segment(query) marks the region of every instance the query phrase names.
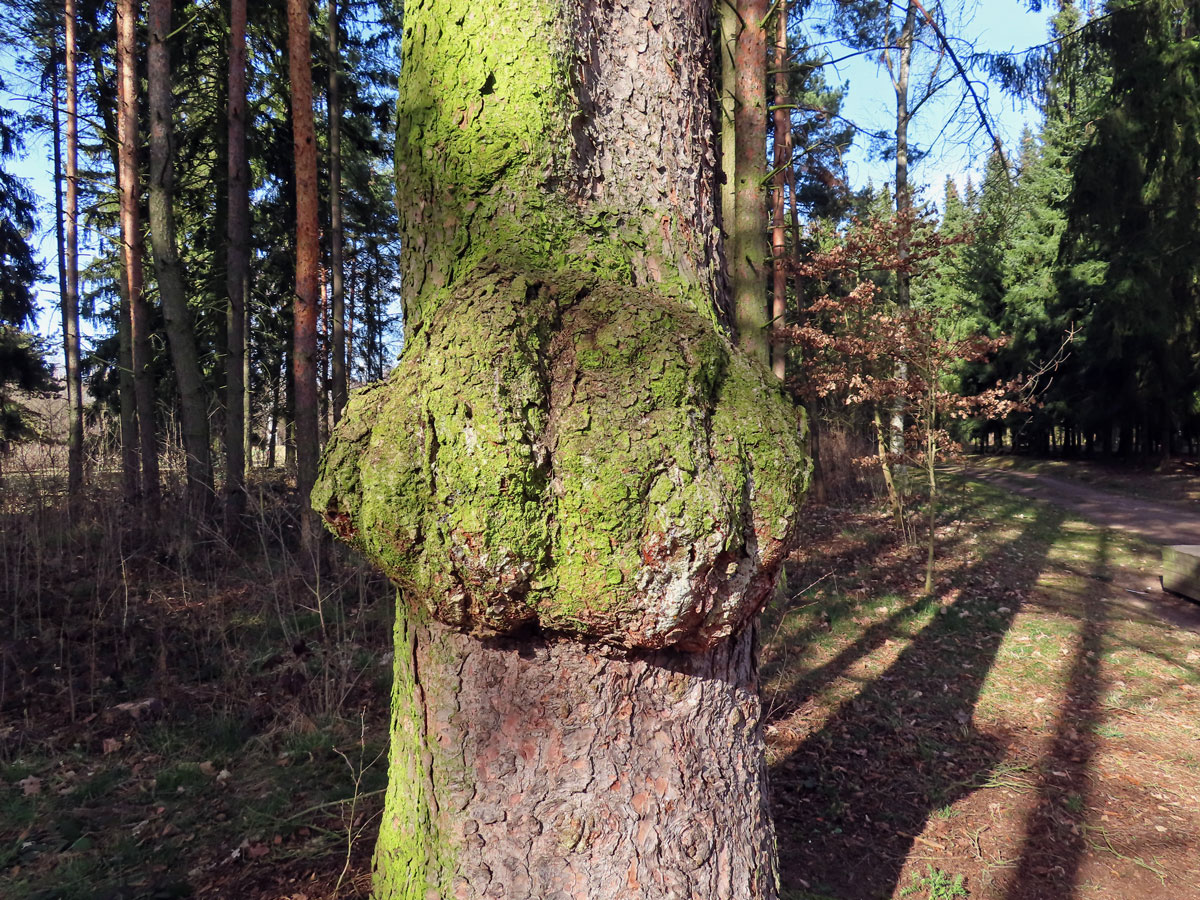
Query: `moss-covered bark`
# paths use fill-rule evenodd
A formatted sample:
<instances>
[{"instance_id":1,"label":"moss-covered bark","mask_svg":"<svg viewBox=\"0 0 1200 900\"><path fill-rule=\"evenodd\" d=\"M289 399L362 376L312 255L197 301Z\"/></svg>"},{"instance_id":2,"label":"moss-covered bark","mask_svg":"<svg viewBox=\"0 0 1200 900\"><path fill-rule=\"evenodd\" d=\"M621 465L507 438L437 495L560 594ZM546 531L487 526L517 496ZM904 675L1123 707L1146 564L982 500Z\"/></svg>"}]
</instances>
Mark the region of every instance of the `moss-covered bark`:
<instances>
[{"instance_id":1,"label":"moss-covered bark","mask_svg":"<svg viewBox=\"0 0 1200 900\"><path fill-rule=\"evenodd\" d=\"M772 867L751 637L745 629L771 592L808 478L802 422L767 371L732 346L721 326L725 289L715 198L710 0L475 0L412 0L407 5L396 168L404 257L405 353L390 380L353 396L329 446L312 500L330 528L381 566L401 588L390 789L376 858L379 897L504 896L770 896ZM652 801L628 781L656 759L683 760ZM740 846L721 853L681 820L711 822L711 833ZM617 782L569 777L595 759L619 775ZM705 760L724 754L719 777L707 777ZM574 872L564 888L553 871Z\"/></svg>"},{"instance_id":2,"label":"moss-covered bark","mask_svg":"<svg viewBox=\"0 0 1200 900\"><path fill-rule=\"evenodd\" d=\"M733 632L761 609L785 553L807 473L797 415L762 369L735 351L711 321L652 292L566 271L546 276L477 269L413 340L390 382L354 397L326 457L314 503L339 535L355 544L440 621L484 634L509 633L533 627L628 647L709 646Z\"/></svg>"}]
</instances>

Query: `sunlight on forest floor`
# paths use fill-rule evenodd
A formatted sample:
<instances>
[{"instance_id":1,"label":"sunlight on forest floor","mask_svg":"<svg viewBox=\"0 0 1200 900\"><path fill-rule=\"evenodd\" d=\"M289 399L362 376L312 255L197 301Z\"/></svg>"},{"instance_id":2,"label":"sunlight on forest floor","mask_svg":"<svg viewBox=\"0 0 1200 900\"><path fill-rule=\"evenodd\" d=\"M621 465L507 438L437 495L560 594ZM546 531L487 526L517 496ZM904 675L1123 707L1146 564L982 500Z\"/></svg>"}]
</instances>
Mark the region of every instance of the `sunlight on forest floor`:
<instances>
[{"instance_id":1,"label":"sunlight on forest floor","mask_svg":"<svg viewBox=\"0 0 1200 900\"><path fill-rule=\"evenodd\" d=\"M1157 588L1158 549L983 485L959 483L940 528L940 582L933 598L921 599L921 554L897 544L882 512L873 509L825 510L810 524L789 576L790 600L771 611L763 628L764 699L776 821L787 900L957 896L928 876L960 877L969 897L1017 900L1084 898L1175 898L1200 895L1200 727L1200 633L1168 623L1154 610L1184 603Z\"/></svg>"},{"instance_id":2,"label":"sunlight on forest floor","mask_svg":"<svg viewBox=\"0 0 1200 900\"><path fill-rule=\"evenodd\" d=\"M1157 612L1179 603L1156 588L1157 548L985 485L949 482L936 593L922 599L922 553L898 544L887 514L875 506L810 508L782 596L762 622L763 703L785 900L955 897L1014 899L1200 897L1200 633L1165 622ZM382 779L390 667L392 590L353 563L337 562L311 584L288 552L295 523L283 483L261 477L255 485L257 526L237 553L215 534L187 540L170 521L151 534L111 515L115 498L96 493L70 523L50 490L0 496L0 589L6 600L0 659L0 897L11 898L239 897L304 899L366 896Z\"/></svg>"}]
</instances>

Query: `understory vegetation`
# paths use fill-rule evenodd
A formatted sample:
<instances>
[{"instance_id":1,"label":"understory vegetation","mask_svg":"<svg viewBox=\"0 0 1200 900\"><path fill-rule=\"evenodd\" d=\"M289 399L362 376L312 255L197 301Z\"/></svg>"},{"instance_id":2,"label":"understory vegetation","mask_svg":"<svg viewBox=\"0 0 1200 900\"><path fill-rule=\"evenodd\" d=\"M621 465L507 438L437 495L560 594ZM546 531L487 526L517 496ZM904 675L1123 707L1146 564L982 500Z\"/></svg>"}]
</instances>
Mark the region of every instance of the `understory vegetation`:
<instances>
[{"instance_id":1,"label":"understory vegetation","mask_svg":"<svg viewBox=\"0 0 1200 900\"><path fill-rule=\"evenodd\" d=\"M764 704L773 805L785 896L793 900L963 897L1009 899L1070 896L1178 898L1200 889L1193 836L1200 828L1200 611L1156 588L1156 548L957 475L949 480L937 529L943 545L934 593L925 596L922 550L905 545L883 500L867 499L811 509L785 584L762 624ZM3 496L0 589L18 601L5 613L0 696L0 894L7 898L244 897L324 898L366 896L385 775L393 588L350 559L331 561L314 577L288 556L296 520L285 486L260 471L253 480L256 548L232 550L219 535L148 534L98 487L72 515L62 505L61 482L40 472L6 479Z\"/></svg>"}]
</instances>

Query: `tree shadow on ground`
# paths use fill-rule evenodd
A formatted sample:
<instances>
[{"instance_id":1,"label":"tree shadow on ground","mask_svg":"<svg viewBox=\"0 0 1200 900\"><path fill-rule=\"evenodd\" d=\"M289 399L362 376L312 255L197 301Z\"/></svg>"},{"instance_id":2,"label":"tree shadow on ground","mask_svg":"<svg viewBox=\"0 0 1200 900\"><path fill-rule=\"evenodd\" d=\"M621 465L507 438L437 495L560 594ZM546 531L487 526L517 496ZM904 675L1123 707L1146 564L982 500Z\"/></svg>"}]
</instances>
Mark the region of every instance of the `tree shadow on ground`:
<instances>
[{"instance_id":1,"label":"tree shadow on ground","mask_svg":"<svg viewBox=\"0 0 1200 900\"><path fill-rule=\"evenodd\" d=\"M856 900L891 897L905 862L932 814L978 788L1003 757L1004 747L973 728L972 717L983 684L1016 613L1017 601L990 596L985 586L999 560L1010 559L1005 589L1020 597L1033 588L1046 557L1029 552L1040 545L1028 537L1058 526L1065 516L1055 508L1041 507L1013 539L978 562L960 566L947 574L958 595L902 648L892 664L770 768L784 896L827 896ZM793 708L878 646L913 610L901 609L891 622L869 630L834 659L804 677L789 690ZM942 549L943 558L953 558L953 550Z\"/></svg>"},{"instance_id":2,"label":"tree shadow on ground","mask_svg":"<svg viewBox=\"0 0 1200 900\"><path fill-rule=\"evenodd\" d=\"M1087 848L1087 814L1090 785L1089 773L1098 745L1097 728L1101 723L1104 686L1100 674L1105 634L1104 600L1087 590L1081 599L1081 622L1065 686L1064 703L1058 714L1054 735L1043 757L1036 801L1025 818L1023 844L1014 872L1007 881L1004 900L1066 900L1077 896L1080 865ZM1102 577L1107 572L1110 536L1106 530L1099 535L1094 574Z\"/></svg>"}]
</instances>

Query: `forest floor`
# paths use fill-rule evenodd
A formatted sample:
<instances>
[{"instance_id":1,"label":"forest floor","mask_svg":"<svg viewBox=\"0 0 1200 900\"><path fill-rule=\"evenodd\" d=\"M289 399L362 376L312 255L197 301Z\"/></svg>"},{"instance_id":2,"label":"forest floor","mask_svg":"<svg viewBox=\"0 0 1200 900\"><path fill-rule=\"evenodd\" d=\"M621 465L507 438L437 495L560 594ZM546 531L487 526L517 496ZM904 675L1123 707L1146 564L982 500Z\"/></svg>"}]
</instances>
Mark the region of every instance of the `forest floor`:
<instances>
[{"instance_id":1,"label":"forest floor","mask_svg":"<svg viewBox=\"0 0 1200 900\"><path fill-rule=\"evenodd\" d=\"M1122 461L1117 459L1060 457L1042 458L1003 454L971 455L967 458L969 468L976 470L1044 475L1071 483L1079 483L1141 500L1178 506L1196 512L1200 501L1200 460L1192 458L1177 458L1170 460Z\"/></svg>"},{"instance_id":2,"label":"forest floor","mask_svg":"<svg viewBox=\"0 0 1200 900\"><path fill-rule=\"evenodd\" d=\"M261 476L255 487L255 525L234 548L217 533L189 536L169 514L148 531L112 494L96 493L70 518L58 506L57 495L8 482L0 511L0 848L0 896L7 900L165 900L176 897L311 900L367 896L373 843L384 783L394 590L353 562L329 564L316 579L288 549L296 545L296 522L285 483Z\"/></svg>"},{"instance_id":3,"label":"forest floor","mask_svg":"<svg viewBox=\"0 0 1200 900\"><path fill-rule=\"evenodd\" d=\"M953 475L941 524L938 588L922 599L922 554L898 542L889 520L874 504L809 509L786 589L763 623L763 690L774 807L786 900L924 898L1200 898L1200 636L1187 617L1195 608L1156 587L1157 549L1135 538L1085 523L1064 509ZM44 483L5 484L0 503L0 894L6 900L123 900L178 897L312 900L365 897L384 776L393 594L386 584L351 562L337 562L312 579L288 550L295 537L284 484L262 477L255 487L257 527L234 549L215 534L190 539L169 518L148 533L101 492L68 518Z\"/></svg>"},{"instance_id":4,"label":"forest floor","mask_svg":"<svg viewBox=\"0 0 1200 900\"><path fill-rule=\"evenodd\" d=\"M763 632L764 700L775 816L786 900L957 897L1020 900L1200 898L1200 608L1160 591L1158 548L1139 538L1087 522L1068 509L955 475L939 530L939 580L933 597L923 598L922 552L899 543L888 517L875 507L811 510L789 578L788 600L769 611Z\"/></svg>"}]
</instances>

